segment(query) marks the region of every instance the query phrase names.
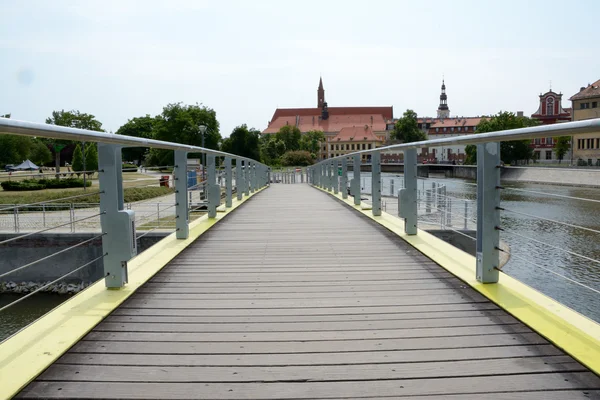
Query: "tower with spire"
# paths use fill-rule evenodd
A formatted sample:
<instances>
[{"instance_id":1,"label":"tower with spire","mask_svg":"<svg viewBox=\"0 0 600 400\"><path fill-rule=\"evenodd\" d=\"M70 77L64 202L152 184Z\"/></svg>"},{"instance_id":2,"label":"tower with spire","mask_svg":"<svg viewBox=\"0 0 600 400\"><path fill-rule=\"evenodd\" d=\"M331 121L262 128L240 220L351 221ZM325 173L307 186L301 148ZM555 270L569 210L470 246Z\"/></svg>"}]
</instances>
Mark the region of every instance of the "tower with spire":
<instances>
[{"instance_id":1,"label":"tower with spire","mask_svg":"<svg viewBox=\"0 0 600 400\"><path fill-rule=\"evenodd\" d=\"M439 106L437 110L437 118L443 119L445 118L449 118L450 116L450 111L448 107L447 101L446 88L444 79L443 78L441 89L440 102Z\"/></svg>"},{"instance_id":2,"label":"tower with spire","mask_svg":"<svg viewBox=\"0 0 600 400\"><path fill-rule=\"evenodd\" d=\"M325 95L322 80L322 78L320 77L318 89L318 107L319 109L323 109L325 102Z\"/></svg>"}]
</instances>

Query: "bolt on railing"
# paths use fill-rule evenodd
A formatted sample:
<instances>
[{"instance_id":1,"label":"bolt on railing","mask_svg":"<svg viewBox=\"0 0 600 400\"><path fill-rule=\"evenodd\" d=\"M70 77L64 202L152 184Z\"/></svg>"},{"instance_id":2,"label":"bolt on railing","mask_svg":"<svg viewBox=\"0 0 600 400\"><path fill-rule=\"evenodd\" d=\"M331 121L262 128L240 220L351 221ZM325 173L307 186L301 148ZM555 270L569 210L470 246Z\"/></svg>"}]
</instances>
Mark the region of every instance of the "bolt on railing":
<instances>
[{"instance_id":1,"label":"bolt on railing","mask_svg":"<svg viewBox=\"0 0 600 400\"><path fill-rule=\"evenodd\" d=\"M590 120L551 125L453 137L387 146L369 150L363 150L323 160L308 169L309 183L326 191L330 191L339 185L337 169L337 165L341 161L342 198L346 198L348 175L346 164L351 159L353 166L353 176L350 182L350 195L353 196L355 206L361 206L361 157L366 156L371 158L371 204L373 217L381 215L381 153L391 151L404 152L404 184L398 195L398 215L405 220L405 232L409 235L417 235L418 231L417 149L424 147L473 144L477 145L477 190L476 279L484 283L494 283L498 281L500 266L499 258L500 246L500 191L502 187L500 183L500 142L544 137L567 136L600 131L600 119ZM445 198L445 193L437 191L433 184L432 191L425 191L427 212L443 207L440 199ZM335 165L335 176L331 173ZM467 211L465 210L465 227Z\"/></svg>"},{"instance_id":2,"label":"bolt on railing","mask_svg":"<svg viewBox=\"0 0 600 400\"><path fill-rule=\"evenodd\" d=\"M99 214L101 227L102 253L105 281L107 288L117 289L123 287L128 281L127 262L137 254L137 240L142 236L136 236L135 212L125 207L123 190L122 157L121 152L123 147L146 147L170 150L174 151L175 166L173 171L175 187L176 238L186 240L189 236L189 207L187 165L187 157L189 153L205 153L208 159L207 166L208 177L205 183L208 217L215 218L221 201L221 187L217 184L216 157L223 157L225 165L225 208L232 207L232 198L233 176L231 169L232 161L236 163L236 191L239 200L269 184L269 167L254 160L227 153L195 146L65 127L0 118L0 133L80 141L93 142L98 143L98 174L100 190L93 194L99 194L100 200ZM14 215L15 231L19 233L18 210L20 206L10 207ZM76 221L73 206L68 211L71 228ZM160 216L156 217L160 224Z\"/></svg>"}]
</instances>

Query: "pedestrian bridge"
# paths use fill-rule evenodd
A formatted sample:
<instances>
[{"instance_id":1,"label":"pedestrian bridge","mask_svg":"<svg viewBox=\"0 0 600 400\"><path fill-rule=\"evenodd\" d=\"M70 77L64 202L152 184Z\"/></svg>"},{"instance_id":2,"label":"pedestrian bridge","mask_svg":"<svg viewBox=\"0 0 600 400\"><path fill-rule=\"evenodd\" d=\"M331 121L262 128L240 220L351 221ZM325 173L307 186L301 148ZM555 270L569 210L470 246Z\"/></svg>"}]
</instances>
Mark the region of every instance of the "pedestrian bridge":
<instances>
[{"instance_id":1,"label":"pedestrian bridge","mask_svg":"<svg viewBox=\"0 0 600 400\"><path fill-rule=\"evenodd\" d=\"M234 199L229 190L223 212L214 213L209 192L209 214L187 225L186 236L179 230L126 263L123 283L108 270L106 277L0 344L0 398L207 399L348 399L353 398L462 399L600 399L600 329L599 325L497 270L496 282L489 282L476 271L482 261L420 230L414 231L405 209L403 220L378 209L375 183L371 205L360 202L360 191L350 200L343 185L347 172L344 160L341 177L333 173L339 164L333 160L314 166L308 173L309 184L270 184L270 171L251 164L250 176ZM214 174L209 168L209 191Z\"/></svg>"}]
</instances>

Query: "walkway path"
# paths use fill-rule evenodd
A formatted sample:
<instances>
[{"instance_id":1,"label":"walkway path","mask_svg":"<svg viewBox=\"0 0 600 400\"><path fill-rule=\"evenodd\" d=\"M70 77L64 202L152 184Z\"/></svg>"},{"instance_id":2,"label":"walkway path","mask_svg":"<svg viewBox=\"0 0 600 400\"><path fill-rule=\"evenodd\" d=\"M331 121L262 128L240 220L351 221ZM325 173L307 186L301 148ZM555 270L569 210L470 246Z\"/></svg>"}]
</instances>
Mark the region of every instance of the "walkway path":
<instances>
[{"instance_id":1,"label":"walkway path","mask_svg":"<svg viewBox=\"0 0 600 400\"><path fill-rule=\"evenodd\" d=\"M600 398L600 379L545 340L382 227L308 185L274 185L245 204L197 240L21 393L21 398L270 399L347 399L351 398L464 399L578 399Z\"/></svg>"}]
</instances>

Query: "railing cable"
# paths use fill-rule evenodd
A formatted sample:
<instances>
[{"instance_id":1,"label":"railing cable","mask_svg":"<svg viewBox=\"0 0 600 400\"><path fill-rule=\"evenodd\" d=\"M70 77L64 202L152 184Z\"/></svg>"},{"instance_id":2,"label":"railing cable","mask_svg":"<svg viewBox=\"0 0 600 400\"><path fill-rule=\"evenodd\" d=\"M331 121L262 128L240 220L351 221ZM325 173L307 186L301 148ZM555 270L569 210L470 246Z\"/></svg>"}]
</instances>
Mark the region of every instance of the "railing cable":
<instances>
[{"instance_id":1,"label":"railing cable","mask_svg":"<svg viewBox=\"0 0 600 400\"><path fill-rule=\"evenodd\" d=\"M24 204L19 204L6 208L4 208L0 209L0 212L5 211L12 210L16 208L23 208L37 205L41 205L54 202L63 200L67 200L84 197L87 197L104 193L104 191L101 191L97 192L83 194L65 197L57 199L43 201L34 203Z\"/></svg>"},{"instance_id":2,"label":"railing cable","mask_svg":"<svg viewBox=\"0 0 600 400\"><path fill-rule=\"evenodd\" d=\"M533 218L561 225L567 226L572 228L585 230L594 233L600 234L600 230L596 230L591 228L584 227L567 223L538 216L523 212L511 210L510 209L500 208L501 211L504 211Z\"/></svg>"},{"instance_id":3,"label":"railing cable","mask_svg":"<svg viewBox=\"0 0 600 400\"><path fill-rule=\"evenodd\" d=\"M541 195L546 196L561 198L573 200L584 201L596 203L600 203L600 200L591 199L572 196L549 193L529 190L525 189L506 187L502 189L507 190L528 193L537 194Z\"/></svg>"}]
</instances>

